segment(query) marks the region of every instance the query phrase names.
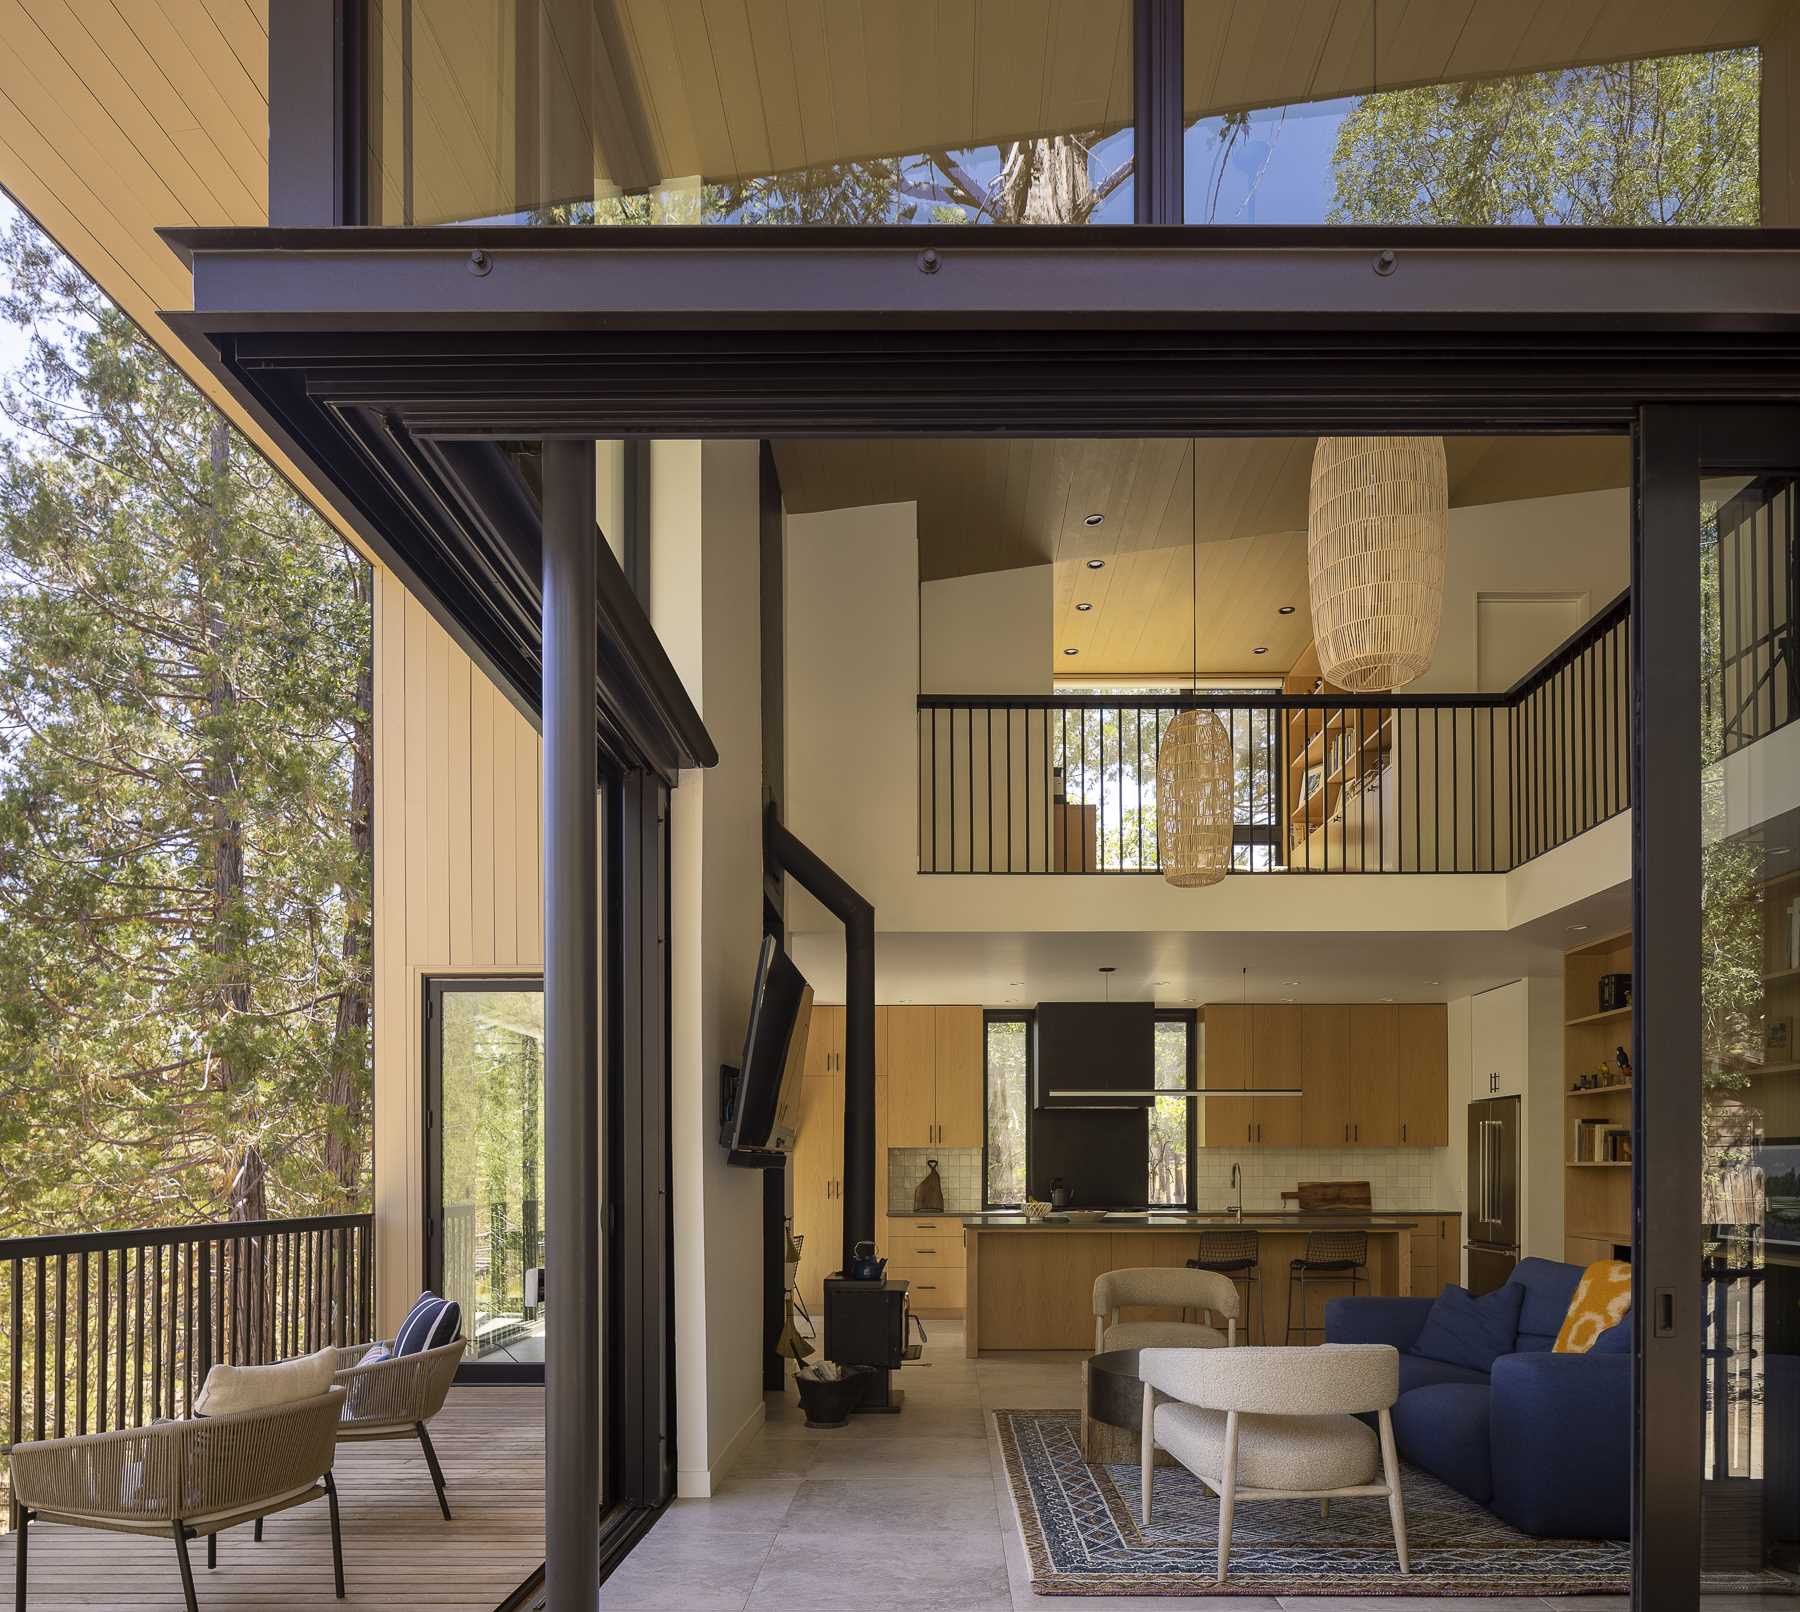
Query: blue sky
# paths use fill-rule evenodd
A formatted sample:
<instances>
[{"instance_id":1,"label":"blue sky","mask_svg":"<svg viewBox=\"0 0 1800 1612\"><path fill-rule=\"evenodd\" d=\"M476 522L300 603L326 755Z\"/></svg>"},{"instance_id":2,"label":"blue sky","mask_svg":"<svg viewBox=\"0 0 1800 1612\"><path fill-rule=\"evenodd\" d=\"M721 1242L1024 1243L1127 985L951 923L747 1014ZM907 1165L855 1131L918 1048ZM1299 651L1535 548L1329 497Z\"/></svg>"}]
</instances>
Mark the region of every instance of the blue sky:
<instances>
[{"instance_id":1,"label":"blue sky","mask_svg":"<svg viewBox=\"0 0 1800 1612\"><path fill-rule=\"evenodd\" d=\"M0 320L0 376L10 376L23 360L26 342L25 333L9 323ZM19 211L8 196L0 191L0 232L10 230ZM0 419L0 430L6 429L5 422Z\"/></svg>"}]
</instances>

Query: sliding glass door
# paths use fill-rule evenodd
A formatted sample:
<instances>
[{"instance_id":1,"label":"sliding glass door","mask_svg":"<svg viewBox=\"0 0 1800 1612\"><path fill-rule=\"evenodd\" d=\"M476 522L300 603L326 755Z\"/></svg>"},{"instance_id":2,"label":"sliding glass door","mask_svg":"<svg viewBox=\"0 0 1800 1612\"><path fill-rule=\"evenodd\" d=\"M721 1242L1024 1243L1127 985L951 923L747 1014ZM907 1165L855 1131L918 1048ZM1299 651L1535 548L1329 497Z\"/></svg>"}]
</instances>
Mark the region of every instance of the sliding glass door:
<instances>
[{"instance_id":1,"label":"sliding glass door","mask_svg":"<svg viewBox=\"0 0 1800 1612\"><path fill-rule=\"evenodd\" d=\"M435 978L427 984L427 1138L426 1268L428 1285L460 1303L469 1346L462 1373L471 1378L542 1381L545 1330L543 985L539 977Z\"/></svg>"},{"instance_id":2,"label":"sliding glass door","mask_svg":"<svg viewBox=\"0 0 1800 1612\"><path fill-rule=\"evenodd\" d=\"M1793 1045L1800 1000L1800 673L1796 663L1796 521L1800 495L1800 409L1657 407L1643 411L1633 625L1640 695L1635 992L1637 1276L1638 1598L1642 1607L1686 1606L1770 1582L1770 1569L1800 1563L1800 1060Z\"/></svg>"}]
</instances>

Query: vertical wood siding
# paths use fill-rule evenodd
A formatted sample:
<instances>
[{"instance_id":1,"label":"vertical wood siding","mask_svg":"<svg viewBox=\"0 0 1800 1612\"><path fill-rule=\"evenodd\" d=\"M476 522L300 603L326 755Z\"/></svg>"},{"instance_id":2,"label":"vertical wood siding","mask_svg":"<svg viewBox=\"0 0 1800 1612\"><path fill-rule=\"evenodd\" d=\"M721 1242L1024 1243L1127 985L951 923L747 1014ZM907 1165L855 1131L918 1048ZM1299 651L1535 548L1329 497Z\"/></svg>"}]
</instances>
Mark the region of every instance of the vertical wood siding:
<instances>
[{"instance_id":1,"label":"vertical wood siding","mask_svg":"<svg viewBox=\"0 0 1800 1612\"><path fill-rule=\"evenodd\" d=\"M375 567L375 884L374 1115L377 1310L383 1336L389 1333L423 1284L424 1112L424 980L433 973L534 972L542 968L542 896L540 862L540 740L535 730L390 572Z\"/></svg>"}]
</instances>

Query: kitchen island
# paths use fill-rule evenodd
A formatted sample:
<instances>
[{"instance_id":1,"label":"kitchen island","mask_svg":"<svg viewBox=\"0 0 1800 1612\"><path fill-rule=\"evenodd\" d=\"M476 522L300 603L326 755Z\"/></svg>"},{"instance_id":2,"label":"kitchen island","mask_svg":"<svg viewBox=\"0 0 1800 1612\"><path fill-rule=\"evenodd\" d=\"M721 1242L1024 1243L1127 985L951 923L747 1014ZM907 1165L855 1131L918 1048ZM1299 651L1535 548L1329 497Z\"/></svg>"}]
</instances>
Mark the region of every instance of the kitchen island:
<instances>
[{"instance_id":1,"label":"kitchen island","mask_svg":"<svg viewBox=\"0 0 1800 1612\"><path fill-rule=\"evenodd\" d=\"M1035 1223L1016 1213L966 1216L966 1354L1024 1350L1093 1351L1092 1289L1095 1278L1111 1269L1183 1265L1198 1254L1199 1233L1208 1228L1253 1230L1259 1233L1262 1314L1248 1316L1250 1341L1285 1344L1289 1261L1303 1254L1309 1232L1358 1230L1369 1235L1368 1284L1361 1291L1403 1296L1412 1293L1412 1235L1419 1221L1404 1214L1245 1212L1241 1219L1229 1214L1113 1214L1095 1220L1053 1215ZM1339 1284L1310 1293L1306 1324L1319 1327L1325 1300L1349 1292ZM1176 1319L1175 1311L1144 1308L1121 1312L1124 1319ZM1302 1341L1320 1341L1316 1331Z\"/></svg>"}]
</instances>

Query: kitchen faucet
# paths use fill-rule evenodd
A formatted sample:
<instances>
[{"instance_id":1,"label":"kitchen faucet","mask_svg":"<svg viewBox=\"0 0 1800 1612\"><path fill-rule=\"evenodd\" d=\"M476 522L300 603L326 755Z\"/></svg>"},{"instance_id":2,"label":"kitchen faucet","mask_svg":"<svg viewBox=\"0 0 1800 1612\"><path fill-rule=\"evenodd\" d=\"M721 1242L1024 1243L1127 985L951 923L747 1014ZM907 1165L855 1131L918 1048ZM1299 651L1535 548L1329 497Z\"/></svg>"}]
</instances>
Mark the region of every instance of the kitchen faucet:
<instances>
[{"instance_id":1,"label":"kitchen faucet","mask_svg":"<svg viewBox=\"0 0 1800 1612\"><path fill-rule=\"evenodd\" d=\"M1242 1176L1241 1167L1236 1161L1231 1164L1230 1179L1230 1184L1236 1194L1236 1201L1232 1212L1234 1219L1241 1222L1243 1215L1242 1192Z\"/></svg>"}]
</instances>

